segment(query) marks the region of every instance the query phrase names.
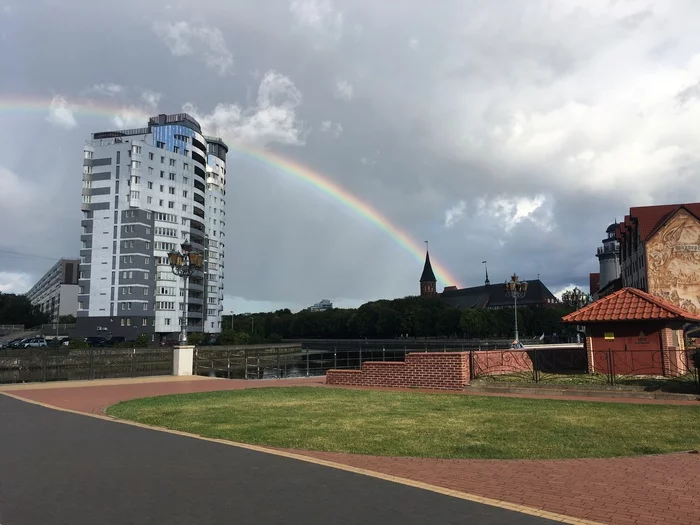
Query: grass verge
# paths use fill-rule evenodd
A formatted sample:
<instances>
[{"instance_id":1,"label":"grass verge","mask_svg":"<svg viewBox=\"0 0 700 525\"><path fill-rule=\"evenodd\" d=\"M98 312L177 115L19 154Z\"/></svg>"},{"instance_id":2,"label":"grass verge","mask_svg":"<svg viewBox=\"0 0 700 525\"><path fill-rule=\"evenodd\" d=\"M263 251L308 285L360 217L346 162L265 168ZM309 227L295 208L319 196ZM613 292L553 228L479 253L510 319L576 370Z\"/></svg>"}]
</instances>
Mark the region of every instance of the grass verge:
<instances>
[{"instance_id":1,"label":"grass verge","mask_svg":"<svg viewBox=\"0 0 700 525\"><path fill-rule=\"evenodd\" d=\"M391 456L499 459L535 459L609 457L673 452L700 448L700 407L528 399L296 387L289 387L162 396L123 402L108 408L108 414L115 417L226 440L285 448Z\"/></svg>"}]
</instances>

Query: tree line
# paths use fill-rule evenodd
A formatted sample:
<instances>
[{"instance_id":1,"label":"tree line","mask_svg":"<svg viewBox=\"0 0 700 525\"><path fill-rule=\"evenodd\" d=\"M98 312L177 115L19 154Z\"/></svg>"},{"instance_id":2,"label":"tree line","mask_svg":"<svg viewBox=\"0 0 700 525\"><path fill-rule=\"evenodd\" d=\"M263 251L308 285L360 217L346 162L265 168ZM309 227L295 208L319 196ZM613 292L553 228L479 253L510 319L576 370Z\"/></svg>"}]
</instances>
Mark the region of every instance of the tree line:
<instances>
[{"instance_id":1,"label":"tree line","mask_svg":"<svg viewBox=\"0 0 700 525\"><path fill-rule=\"evenodd\" d=\"M27 328L49 323L51 320L49 315L42 312L38 306L32 305L26 295L20 294L4 293L0 292L0 325L23 325Z\"/></svg>"},{"instance_id":2,"label":"tree line","mask_svg":"<svg viewBox=\"0 0 700 525\"><path fill-rule=\"evenodd\" d=\"M366 303L355 309L332 309L324 311L301 311L293 314L288 308L273 312L224 316L222 333L217 342L227 344L239 344L278 341L284 339L389 339L402 337L417 338L512 338L514 329L513 308L497 309L470 309L462 311L445 303L438 298L424 297L408 297L400 299L375 301ZM575 308L571 305L564 303L555 306L527 307L518 307L518 320L519 332L522 339L538 337L542 334L573 334L573 328L563 324L560 319Z\"/></svg>"}]
</instances>

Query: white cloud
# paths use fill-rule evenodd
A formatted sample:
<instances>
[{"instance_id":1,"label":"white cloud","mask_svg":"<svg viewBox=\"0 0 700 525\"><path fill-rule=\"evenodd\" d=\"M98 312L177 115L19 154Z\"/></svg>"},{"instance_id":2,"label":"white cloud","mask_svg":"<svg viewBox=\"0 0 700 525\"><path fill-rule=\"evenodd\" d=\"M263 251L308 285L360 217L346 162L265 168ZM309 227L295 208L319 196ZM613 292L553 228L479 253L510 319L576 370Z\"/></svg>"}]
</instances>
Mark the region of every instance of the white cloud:
<instances>
[{"instance_id":1,"label":"white cloud","mask_svg":"<svg viewBox=\"0 0 700 525\"><path fill-rule=\"evenodd\" d=\"M227 46L222 33L218 28L202 25L195 25L186 21L171 23L157 21L152 27L155 33L168 47L173 56L184 56L203 53L208 66L218 71L221 76L230 72L233 66L233 57Z\"/></svg>"},{"instance_id":2,"label":"white cloud","mask_svg":"<svg viewBox=\"0 0 700 525\"><path fill-rule=\"evenodd\" d=\"M337 138L342 134L343 129L341 123L336 123L329 121L322 121L320 127L320 132L327 133Z\"/></svg>"},{"instance_id":3,"label":"white cloud","mask_svg":"<svg viewBox=\"0 0 700 525\"><path fill-rule=\"evenodd\" d=\"M194 116L208 133L220 135L228 140L262 147L272 142L291 145L303 145L305 141L305 124L297 119L296 109L301 103L302 95L291 79L271 69L264 75L258 90L256 106L245 110L236 104L218 104L211 114L201 114L193 104L185 104L183 110Z\"/></svg>"},{"instance_id":4,"label":"white cloud","mask_svg":"<svg viewBox=\"0 0 700 525\"><path fill-rule=\"evenodd\" d=\"M9 14L13 12L13 7L10 5L4 5L3 8L3 12L7 14Z\"/></svg>"},{"instance_id":5,"label":"white cloud","mask_svg":"<svg viewBox=\"0 0 700 525\"><path fill-rule=\"evenodd\" d=\"M124 86L118 84L112 83L100 83L92 86L89 91L95 92L107 96L113 97L122 94L125 90Z\"/></svg>"},{"instance_id":6,"label":"white cloud","mask_svg":"<svg viewBox=\"0 0 700 525\"><path fill-rule=\"evenodd\" d=\"M339 99L348 101L352 99L354 94L354 89L352 85L348 81L344 80L340 80L336 82L334 93L334 96Z\"/></svg>"},{"instance_id":7,"label":"white cloud","mask_svg":"<svg viewBox=\"0 0 700 525\"><path fill-rule=\"evenodd\" d=\"M0 271L0 292L5 293L22 294L27 292L33 284L31 276L25 273Z\"/></svg>"},{"instance_id":8,"label":"white cloud","mask_svg":"<svg viewBox=\"0 0 700 525\"><path fill-rule=\"evenodd\" d=\"M55 95L52 100L49 107L49 114L46 120L54 125L68 130L76 127L77 123L72 110L69 106L66 98L60 95Z\"/></svg>"},{"instance_id":9,"label":"white cloud","mask_svg":"<svg viewBox=\"0 0 700 525\"><path fill-rule=\"evenodd\" d=\"M154 110L158 107L159 102L162 96L161 94L150 90L144 90L141 95L141 100L150 108Z\"/></svg>"},{"instance_id":10,"label":"white cloud","mask_svg":"<svg viewBox=\"0 0 700 525\"><path fill-rule=\"evenodd\" d=\"M317 33L335 40L341 39L343 31L343 14L335 10L330 0L292 0L289 8L299 27L303 29L312 29Z\"/></svg>"},{"instance_id":11,"label":"white cloud","mask_svg":"<svg viewBox=\"0 0 700 525\"><path fill-rule=\"evenodd\" d=\"M545 196L539 195L532 198L528 197L518 197L512 198L500 197L487 202L484 198L478 200L478 206L479 214L497 220L505 232L511 231L515 226L524 221L529 221L546 231L551 231L552 227L551 221L551 215L549 211L542 208L546 201ZM536 213L542 209L543 213Z\"/></svg>"},{"instance_id":12,"label":"white cloud","mask_svg":"<svg viewBox=\"0 0 700 525\"><path fill-rule=\"evenodd\" d=\"M419 48L420 42L418 38L411 38L409 41L409 47L414 50L416 50Z\"/></svg>"},{"instance_id":13,"label":"white cloud","mask_svg":"<svg viewBox=\"0 0 700 525\"><path fill-rule=\"evenodd\" d=\"M451 228L460 221L464 214L466 210L466 202L462 200L457 204L451 208L445 211L445 217L444 226L447 228Z\"/></svg>"},{"instance_id":14,"label":"white cloud","mask_svg":"<svg viewBox=\"0 0 700 525\"><path fill-rule=\"evenodd\" d=\"M158 111L158 105L161 98L161 94L150 90L144 90L140 95L138 104L130 104L122 107L112 120L115 127L120 128L143 127L149 117L155 115Z\"/></svg>"}]
</instances>

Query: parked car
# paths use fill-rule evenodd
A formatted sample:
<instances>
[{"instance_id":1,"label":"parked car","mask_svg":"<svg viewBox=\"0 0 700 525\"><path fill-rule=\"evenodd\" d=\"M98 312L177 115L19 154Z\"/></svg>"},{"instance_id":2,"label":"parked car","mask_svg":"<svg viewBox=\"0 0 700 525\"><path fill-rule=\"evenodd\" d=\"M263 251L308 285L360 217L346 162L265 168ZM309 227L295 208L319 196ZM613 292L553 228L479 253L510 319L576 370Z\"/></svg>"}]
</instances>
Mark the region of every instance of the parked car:
<instances>
[{"instance_id":1,"label":"parked car","mask_svg":"<svg viewBox=\"0 0 700 525\"><path fill-rule=\"evenodd\" d=\"M86 336L85 341L90 347L104 347L108 346L107 341L107 339L103 337L87 337Z\"/></svg>"},{"instance_id":2,"label":"parked car","mask_svg":"<svg viewBox=\"0 0 700 525\"><path fill-rule=\"evenodd\" d=\"M66 337L57 337L47 341L47 345L50 347L57 347L64 346L62 345L68 346L70 339Z\"/></svg>"},{"instance_id":3,"label":"parked car","mask_svg":"<svg viewBox=\"0 0 700 525\"><path fill-rule=\"evenodd\" d=\"M31 339L32 338L22 338L24 339L16 340L14 341L11 346L13 348L25 348Z\"/></svg>"},{"instance_id":4,"label":"parked car","mask_svg":"<svg viewBox=\"0 0 700 525\"><path fill-rule=\"evenodd\" d=\"M26 340L26 341L23 345L24 348L30 348L47 347L47 341L43 338L33 338Z\"/></svg>"}]
</instances>

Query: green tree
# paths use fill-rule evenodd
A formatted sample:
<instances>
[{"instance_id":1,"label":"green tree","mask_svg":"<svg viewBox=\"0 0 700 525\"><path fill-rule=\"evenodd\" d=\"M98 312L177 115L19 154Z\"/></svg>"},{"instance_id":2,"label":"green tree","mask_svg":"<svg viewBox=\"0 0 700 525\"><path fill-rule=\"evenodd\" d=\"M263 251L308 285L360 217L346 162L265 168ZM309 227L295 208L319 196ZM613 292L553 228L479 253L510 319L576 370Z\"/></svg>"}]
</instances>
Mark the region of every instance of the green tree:
<instances>
[{"instance_id":1,"label":"green tree","mask_svg":"<svg viewBox=\"0 0 700 525\"><path fill-rule=\"evenodd\" d=\"M72 315L65 315L59 317L59 324L75 324L76 322L76 317Z\"/></svg>"},{"instance_id":2,"label":"green tree","mask_svg":"<svg viewBox=\"0 0 700 525\"><path fill-rule=\"evenodd\" d=\"M37 306L32 305L28 298L24 295L0 293L0 324L4 324L23 325L28 328L42 324L46 324L50 322L50 317L48 314L41 312Z\"/></svg>"}]
</instances>

